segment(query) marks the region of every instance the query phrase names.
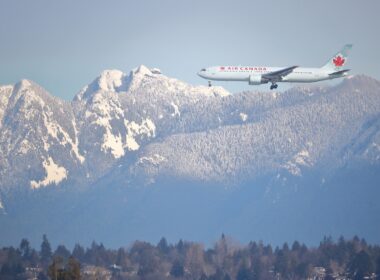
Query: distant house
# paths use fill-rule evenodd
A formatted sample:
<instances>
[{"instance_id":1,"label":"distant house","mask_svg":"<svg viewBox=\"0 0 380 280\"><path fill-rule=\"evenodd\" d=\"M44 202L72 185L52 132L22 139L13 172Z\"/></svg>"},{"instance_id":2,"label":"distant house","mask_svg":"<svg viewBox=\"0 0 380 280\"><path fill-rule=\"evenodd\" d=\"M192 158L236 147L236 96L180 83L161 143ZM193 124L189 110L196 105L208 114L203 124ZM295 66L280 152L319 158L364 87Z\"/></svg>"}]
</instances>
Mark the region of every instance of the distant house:
<instances>
[{"instance_id":1,"label":"distant house","mask_svg":"<svg viewBox=\"0 0 380 280\"><path fill-rule=\"evenodd\" d=\"M109 270L103 267L96 266L90 265L84 265L81 270L81 273L84 280L96 279L99 280L111 280L112 276L112 272Z\"/></svg>"},{"instance_id":2,"label":"distant house","mask_svg":"<svg viewBox=\"0 0 380 280\"><path fill-rule=\"evenodd\" d=\"M326 276L326 269L323 267L314 267L308 280L323 280Z\"/></svg>"},{"instance_id":3,"label":"distant house","mask_svg":"<svg viewBox=\"0 0 380 280\"><path fill-rule=\"evenodd\" d=\"M37 280L37 277L39 273L43 271L43 269L41 267L37 266L35 267L26 267L25 270L26 279L31 280Z\"/></svg>"}]
</instances>

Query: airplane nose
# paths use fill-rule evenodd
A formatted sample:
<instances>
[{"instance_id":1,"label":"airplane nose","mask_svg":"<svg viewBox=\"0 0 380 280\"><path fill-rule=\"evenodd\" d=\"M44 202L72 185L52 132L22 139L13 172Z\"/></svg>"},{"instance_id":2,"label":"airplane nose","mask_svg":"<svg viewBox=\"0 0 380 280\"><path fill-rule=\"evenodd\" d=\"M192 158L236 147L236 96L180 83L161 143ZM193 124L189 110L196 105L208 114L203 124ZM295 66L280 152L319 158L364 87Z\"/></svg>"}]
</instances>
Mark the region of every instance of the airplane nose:
<instances>
[{"instance_id":1,"label":"airplane nose","mask_svg":"<svg viewBox=\"0 0 380 280\"><path fill-rule=\"evenodd\" d=\"M197 75L203 78L207 78L206 77L205 73L206 74L205 70L202 69L201 71L197 72Z\"/></svg>"}]
</instances>

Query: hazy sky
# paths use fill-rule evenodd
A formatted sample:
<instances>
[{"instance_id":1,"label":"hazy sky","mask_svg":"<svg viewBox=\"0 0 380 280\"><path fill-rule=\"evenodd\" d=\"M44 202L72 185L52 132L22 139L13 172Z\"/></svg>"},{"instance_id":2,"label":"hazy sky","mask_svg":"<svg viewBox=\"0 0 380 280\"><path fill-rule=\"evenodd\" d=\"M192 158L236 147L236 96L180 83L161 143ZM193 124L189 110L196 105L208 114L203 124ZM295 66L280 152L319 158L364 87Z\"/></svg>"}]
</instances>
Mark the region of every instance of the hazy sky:
<instances>
[{"instance_id":1,"label":"hazy sky","mask_svg":"<svg viewBox=\"0 0 380 280\"><path fill-rule=\"evenodd\" d=\"M125 0L0 0L0 84L12 84L23 78L34 80L55 95L70 100L80 88L92 81L103 69L119 69L125 72L141 64L160 68L165 75L177 78L193 84L207 84L195 74L201 67L225 64L285 66L293 65L320 66L346 43L354 43L348 67L352 68L354 73L364 73L380 79L380 39L378 35L380 24L380 0L353 1L341 0L321 0L317 1L297 0L291 1L215 0L150 0L129 1ZM245 84L230 83L220 83L232 92L252 88Z\"/></svg>"}]
</instances>

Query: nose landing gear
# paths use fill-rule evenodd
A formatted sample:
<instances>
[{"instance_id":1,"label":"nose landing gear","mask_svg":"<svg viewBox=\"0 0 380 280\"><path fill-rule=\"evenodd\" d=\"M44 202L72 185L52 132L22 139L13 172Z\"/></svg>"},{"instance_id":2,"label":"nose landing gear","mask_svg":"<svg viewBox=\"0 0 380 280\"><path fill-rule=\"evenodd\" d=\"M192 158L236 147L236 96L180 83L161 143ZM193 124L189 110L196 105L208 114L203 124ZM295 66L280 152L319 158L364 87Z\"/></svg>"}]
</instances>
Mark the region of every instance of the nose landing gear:
<instances>
[{"instance_id":1,"label":"nose landing gear","mask_svg":"<svg viewBox=\"0 0 380 280\"><path fill-rule=\"evenodd\" d=\"M211 81L208 81L208 87L212 87Z\"/></svg>"}]
</instances>

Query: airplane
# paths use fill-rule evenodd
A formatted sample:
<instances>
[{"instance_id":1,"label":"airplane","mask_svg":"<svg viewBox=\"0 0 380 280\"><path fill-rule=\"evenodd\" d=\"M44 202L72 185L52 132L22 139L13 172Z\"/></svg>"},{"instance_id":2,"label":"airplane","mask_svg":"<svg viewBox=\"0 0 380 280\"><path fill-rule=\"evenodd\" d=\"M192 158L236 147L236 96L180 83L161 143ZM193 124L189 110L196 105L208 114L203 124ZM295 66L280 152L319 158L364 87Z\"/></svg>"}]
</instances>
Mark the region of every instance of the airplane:
<instances>
[{"instance_id":1,"label":"airplane","mask_svg":"<svg viewBox=\"0 0 380 280\"><path fill-rule=\"evenodd\" d=\"M352 48L352 44L346 44L343 48L330 59L328 61L325 65L319 68L305 68L297 66L283 67L232 66L215 66L201 69L197 74L203 78L209 80L208 85L211 86L211 80L218 81L241 81L248 82L249 85L257 85L271 83L270 89L272 90L278 87L278 82L286 82L307 83L333 79L347 76L350 69L343 69L343 66L346 64L349 50Z\"/></svg>"}]
</instances>

